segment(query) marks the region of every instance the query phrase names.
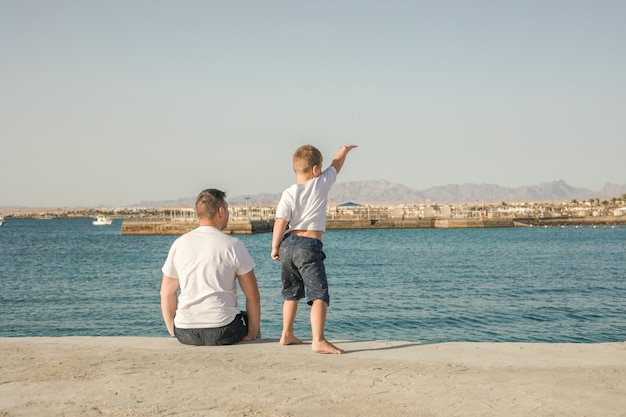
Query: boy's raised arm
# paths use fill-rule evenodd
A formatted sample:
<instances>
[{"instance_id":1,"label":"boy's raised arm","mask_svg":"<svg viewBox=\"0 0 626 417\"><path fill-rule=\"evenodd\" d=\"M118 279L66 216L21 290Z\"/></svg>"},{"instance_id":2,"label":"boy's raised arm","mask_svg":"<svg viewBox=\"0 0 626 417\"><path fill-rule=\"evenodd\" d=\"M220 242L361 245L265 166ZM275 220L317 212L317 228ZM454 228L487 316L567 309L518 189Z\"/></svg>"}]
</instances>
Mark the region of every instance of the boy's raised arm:
<instances>
[{"instance_id":1,"label":"boy's raised arm","mask_svg":"<svg viewBox=\"0 0 626 417\"><path fill-rule=\"evenodd\" d=\"M348 145L346 146L341 146L341 147L338 152L333 159L331 164L335 169L337 173L339 173L345 161L346 155L347 157L348 152L357 147L357 145Z\"/></svg>"}]
</instances>

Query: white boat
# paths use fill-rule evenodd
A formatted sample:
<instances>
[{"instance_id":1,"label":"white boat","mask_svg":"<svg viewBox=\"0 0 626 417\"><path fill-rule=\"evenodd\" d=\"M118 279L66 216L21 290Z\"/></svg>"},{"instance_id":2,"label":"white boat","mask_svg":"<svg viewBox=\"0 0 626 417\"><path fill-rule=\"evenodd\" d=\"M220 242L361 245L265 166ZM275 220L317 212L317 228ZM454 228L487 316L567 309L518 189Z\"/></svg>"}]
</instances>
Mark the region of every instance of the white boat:
<instances>
[{"instance_id":1,"label":"white boat","mask_svg":"<svg viewBox=\"0 0 626 417\"><path fill-rule=\"evenodd\" d=\"M92 223L93 225L98 226L111 225L112 223L112 219L109 218L104 216L98 216Z\"/></svg>"},{"instance_id":2,"label":"white boat","mask_svg":"<svg viewBox=\"0 0 626 417\"><path fill-rule=\"evenodd\" d=\"M2 226L4 221L4 217L2 216L0 216L0 226Z\"/></svg>"}]
</instances>

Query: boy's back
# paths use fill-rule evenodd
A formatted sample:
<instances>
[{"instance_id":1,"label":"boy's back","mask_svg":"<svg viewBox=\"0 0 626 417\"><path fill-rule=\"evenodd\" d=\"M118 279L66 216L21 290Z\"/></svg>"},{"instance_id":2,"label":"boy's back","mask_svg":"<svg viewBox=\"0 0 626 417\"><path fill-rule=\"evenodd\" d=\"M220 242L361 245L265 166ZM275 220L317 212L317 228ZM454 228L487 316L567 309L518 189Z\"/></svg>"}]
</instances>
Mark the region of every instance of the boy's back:
<instances>
[{"instance_id":1,"label":"boy's back","mask_svg":"<svg viewBox=\"0 0 626 417\"><path fill-rule=\"evenodd\" d=\"M320 176L311 179L304 183L293 185L284 191L276 211L276 217L284 219L289 219L289 230L307 230L324 232L326 229L326 210L328 194L337 177L337 172L331 164Z\"/></svg>"}]
</instances>

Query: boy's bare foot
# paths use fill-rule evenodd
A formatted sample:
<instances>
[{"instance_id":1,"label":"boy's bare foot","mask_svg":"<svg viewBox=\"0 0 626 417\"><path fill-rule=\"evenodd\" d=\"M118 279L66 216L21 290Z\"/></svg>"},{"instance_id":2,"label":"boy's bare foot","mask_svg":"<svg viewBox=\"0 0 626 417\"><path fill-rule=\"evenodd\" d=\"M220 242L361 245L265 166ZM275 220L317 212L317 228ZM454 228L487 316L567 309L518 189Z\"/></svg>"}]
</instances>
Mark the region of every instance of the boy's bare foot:
<instances>
[{"instance_id":1,"label":"boy's bare foot","mask_svg":"<svg viewBox=\"0 0 626 417\"><path fill-rule=\"evenodd\" d=\"M314 353L322 353L339 354L343 354L345 351L336 347L331 343L326 340L323 340L318 342L312 342L312 349Z\"/></svg>"},{"instance_id":2,"label":"boy's bare foot","mask_svg":"<svg viewBox=\"0 0 626 417\"><path fill-rule=\"evenodd\" d=\"M303 344L303 341L293 335L283 335L280 340L280 344L283 345Z\"/></svg>"}]
</instances>

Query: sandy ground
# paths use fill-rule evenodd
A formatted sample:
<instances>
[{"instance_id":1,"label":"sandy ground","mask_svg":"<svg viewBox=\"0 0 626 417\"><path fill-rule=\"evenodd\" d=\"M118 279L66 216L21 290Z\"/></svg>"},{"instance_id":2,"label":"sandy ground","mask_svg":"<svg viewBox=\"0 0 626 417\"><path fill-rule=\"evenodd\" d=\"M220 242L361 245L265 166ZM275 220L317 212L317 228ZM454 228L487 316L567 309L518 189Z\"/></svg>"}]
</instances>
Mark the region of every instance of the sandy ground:
<instances>
[{"instance_id":1,"label":"sandy ground","mask_svg":"<svg viewBox=\"0 0 626 417\"><path fill-rule=\"evenodd\" d=\"M452 343L430 344L378 341L333 341L337 346L347 350L345 355L312 354L309 344L285 347L272 340L221 347L187 347L170 338L103 337L65 337L61 338L0 338L0 416L319 416L568 416L626 416L626 343L584 344Z\"/></svg>"}]
</instances>

